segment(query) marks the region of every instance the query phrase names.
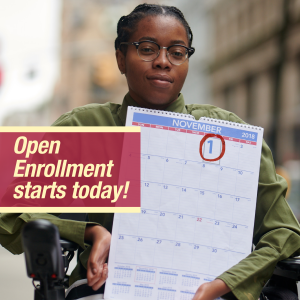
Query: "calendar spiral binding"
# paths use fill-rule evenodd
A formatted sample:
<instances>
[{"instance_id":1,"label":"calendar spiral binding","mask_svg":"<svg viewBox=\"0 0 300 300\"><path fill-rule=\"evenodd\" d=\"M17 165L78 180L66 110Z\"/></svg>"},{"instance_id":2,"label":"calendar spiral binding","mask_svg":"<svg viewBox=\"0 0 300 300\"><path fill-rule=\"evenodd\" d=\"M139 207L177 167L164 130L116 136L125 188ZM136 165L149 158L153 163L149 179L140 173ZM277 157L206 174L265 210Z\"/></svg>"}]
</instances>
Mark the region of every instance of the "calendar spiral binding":
<instances>
[{"instance_id":1,"label":"calendar spiral binding","mask_svg":"<svg viewBox=\"0 0 300 300\"><path fill-rule=\"evenodd\" d=\"M188 114L178 113L167 111L152 109L142 108L130 106L128 108L136 111L149 113L163 115L179 117L185 119L190 119L195 120L195 117L191 115Z\"/></svg>"},{"instance_id":2,"label":"calendar spiral binding","mask_svg":"<svg viewBox=\"0 0 300 300\"><path fill-rule=\"evenodd\" d=\"M259 130L263 130L263 128L258 126L255 126L247 124L243 124L235 122L229 121L218 119L206 117L201 117L200 120L205 121L207 121L222 124L229 125L233 127L238 127L250 129L258 131Z\"/></svg>"},{"instance_id":3,"label":"calendar spiral binding","mask_svg":"<svg viewBox=\"0 0 300 300\"><path fill-rule=\"evenodd\" d=\"M130 106L128 108L135 111L144 112L149 113L156 114L179 117L185 119L190 119L195 120L194 116L188 114L178 113L167 111L152 109L142 108ZM199 121L205 121L217 123L222 124L229 125L233 127L239 127L244 128L251 129L256 131L263 130L263 128L258 126L255 126L247 124L243 124L235 122L224 120L206 117L201 117Z\"/></svg>"}]
</instances>

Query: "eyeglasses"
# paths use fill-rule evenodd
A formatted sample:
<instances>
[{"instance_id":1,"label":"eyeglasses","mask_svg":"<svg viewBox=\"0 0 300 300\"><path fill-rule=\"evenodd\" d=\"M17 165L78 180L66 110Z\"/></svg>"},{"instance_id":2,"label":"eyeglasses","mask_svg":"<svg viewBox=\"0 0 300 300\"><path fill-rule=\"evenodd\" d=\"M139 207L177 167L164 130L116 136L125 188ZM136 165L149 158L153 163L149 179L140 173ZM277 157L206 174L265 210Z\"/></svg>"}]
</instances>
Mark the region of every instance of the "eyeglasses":
<instances>
[{"instance_id":1,"label":"eyeglasses","mask_svg":"<svg viewBox=\"0 0 300 300\"><path fill-rule=\"evenodd\" d=\"M150 62L154 60L158 57L160 53L160 49L167 49L167 57L170 62L174 65L179 65L183 64L186 60L188 58L195 52L195 48L191 48L181 45L177 44L166 47L162 47L156 43L152 41L143 41L139 42L134 42L130 43L128 42L124 42L120 43L120 49L121 45L135 45L138 55L142 60Z\"/></svg>"}]
</instances>

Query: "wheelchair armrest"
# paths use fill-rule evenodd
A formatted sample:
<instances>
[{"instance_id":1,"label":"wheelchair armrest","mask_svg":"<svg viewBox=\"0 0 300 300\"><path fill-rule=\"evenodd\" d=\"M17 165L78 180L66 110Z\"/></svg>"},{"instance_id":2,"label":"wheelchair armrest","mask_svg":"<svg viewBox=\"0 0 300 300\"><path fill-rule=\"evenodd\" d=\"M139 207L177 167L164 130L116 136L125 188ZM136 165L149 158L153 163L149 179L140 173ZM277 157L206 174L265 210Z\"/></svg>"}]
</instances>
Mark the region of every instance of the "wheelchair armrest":
<instances>
[{"instance_id":1,"label":"wheelchair armrest","mask_svg":"<svg viewBox=\"0 0 300 300\"><path fill-rule=\"evenodd\" d=\"M278 265L281 269L290 270L299 270L300 272L300 257L294 257L296 258L292 258L286 259L284 260L279 262Z\"/></svg>"},{"instance_id":2,"label":"wheelchair armrest","mask_svg":"<svg viewBox=\"0 0 300 300\"><path fill-rule=\"evenodd\" d=\"M67 273L69 266L70 263L74 256L75 252L79 247L76 243L65 239L60 238L60 245L62 249L63 253L62 257L63 259L64 267L66 268L65 273ZM66 254L67 251L67 256Z\"/></svg>"},{"instance_id":3,"label":"wheelchair armrest","mask_svg":"<svg viewBox=\"0 0 300 300\"><path fill-rule=\"evenodd\" d=\"M274 274L280 276L285 277L299 281L300 279L300 257L295 257L297 258L292 258L286 259L282 261L278 262L277 266L275 267Z\"/></svg>"},{"instance_id":4,"label":"wheelchair armrest","mask_svg":"<svg viewBox=\"0 0 300 300\"><path fill-rule=\"evenodd\" d=\"M61 247L65 250L63 251L75 251L79 248L78 244L77 244L74 242L64 239L60 238L60 243Z\"/></svg>"}]
</instances>

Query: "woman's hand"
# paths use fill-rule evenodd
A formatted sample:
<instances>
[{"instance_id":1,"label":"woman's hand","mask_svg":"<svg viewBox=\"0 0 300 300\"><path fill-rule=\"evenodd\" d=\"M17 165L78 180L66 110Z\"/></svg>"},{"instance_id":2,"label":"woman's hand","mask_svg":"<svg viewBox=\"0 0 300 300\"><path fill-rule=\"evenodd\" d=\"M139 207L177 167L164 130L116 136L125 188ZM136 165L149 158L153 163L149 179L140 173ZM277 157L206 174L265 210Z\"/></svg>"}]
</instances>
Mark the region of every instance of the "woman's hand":
<instances>
[{"instance_id":1,"label":"woman's hand","mask_svg":"<svg viewBox=\"0 0 300 300\"><path fill-rule=\"evenodd\" d=\"M231 291L229 287L223 281L219 279L215 279L214 281L207 283L202 284L198 289L195 294L192 300L213 300Z\"/></svg>"},{"instance_id":2,"label":"woman's hand","mask_svg":"<svg viewBox=\"0 0 300 300\"><path fill-rule=\"evenodd\" d=\"M111 238L111 234L103 227L99 225L92 225L94 226L87 225L84 237L85 241L92 243L92 247L87 264L87 275L88 285L92 287L92 289L96 291L103 285L107 278L108 274L108 268L105 262L108 256L110 246Z\"/></svg>"}]
</instances>

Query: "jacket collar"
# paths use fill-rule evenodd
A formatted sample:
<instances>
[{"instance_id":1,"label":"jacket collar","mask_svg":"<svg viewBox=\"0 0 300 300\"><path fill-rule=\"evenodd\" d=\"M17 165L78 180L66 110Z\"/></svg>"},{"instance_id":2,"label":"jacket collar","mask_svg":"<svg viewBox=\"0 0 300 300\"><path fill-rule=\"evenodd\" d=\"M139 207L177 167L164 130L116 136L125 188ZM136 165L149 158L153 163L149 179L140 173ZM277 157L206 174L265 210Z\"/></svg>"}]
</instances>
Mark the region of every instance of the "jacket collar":
<instances>
[{"instance_id":1,"label":"jacket collar","mask_svg":"<svg viewBox=\"0 0 300 300\"><path fill-rule=\"evenodd\" d=\"M130 93L127 93L124 98L122 104L119 109L117 113L119 118L121 121L123 126L125 126L126 120L127 110L128 106L131 106L140 107L132 98L129 94ZM187 114L187 110L186 109L183 95L180 93L178 98L165 109L165 111L169 111L179 113Z\"/></svg>"}]
</instances>

